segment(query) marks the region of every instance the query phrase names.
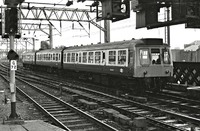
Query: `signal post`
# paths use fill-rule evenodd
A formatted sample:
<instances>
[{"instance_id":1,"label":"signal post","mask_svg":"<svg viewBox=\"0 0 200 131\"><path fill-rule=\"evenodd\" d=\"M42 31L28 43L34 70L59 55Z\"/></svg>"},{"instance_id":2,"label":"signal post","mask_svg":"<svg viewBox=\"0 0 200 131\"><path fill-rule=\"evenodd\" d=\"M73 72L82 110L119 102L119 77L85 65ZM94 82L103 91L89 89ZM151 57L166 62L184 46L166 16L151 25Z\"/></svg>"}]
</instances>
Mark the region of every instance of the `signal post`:
<instances>
[{"instance_id":1,"label":"signal post","mask_svg":"<svg viewBox=\"0 0 200 131\"><path fill-rule=\"evenodd\" d=\"M17 58L9 58L10 68L10 84L11 100L11 113L9 117L10 118L18 118L18 116L16 112L16 94L15 79L15 69L12 68L13 65L12 64L13 61L17 61L15 59ZM14 36L12 33L10 36L9 34L10 42L10 51L12 50L14 51ZM11 56L9 57L16 57L14 52L13 52L14 54L7 54Z\"/></svg>"},{"instance_id":2,"label":"signal post","mask_svg":"<svg viewBox=\"0 0 200 131\"><path fill-rule=\"evenodd\" d=\"M17 5L23 2L25 0L5 0L4 3L5 4L9 7L8 8L7 12L5 12L5 28L3 33L7 34L9 36L10 42L10 51L8 53L7 58L9 59L10 67L10 83L11 101L11 113L9 117L11 120L19 118L19 117L16 111L16 94L15 77L15 71L17 68L17 59L19 58L18 54L14 51L14 40L16 33L17 35L18 29L18 14Z\"/></svg>"}]
</instances>

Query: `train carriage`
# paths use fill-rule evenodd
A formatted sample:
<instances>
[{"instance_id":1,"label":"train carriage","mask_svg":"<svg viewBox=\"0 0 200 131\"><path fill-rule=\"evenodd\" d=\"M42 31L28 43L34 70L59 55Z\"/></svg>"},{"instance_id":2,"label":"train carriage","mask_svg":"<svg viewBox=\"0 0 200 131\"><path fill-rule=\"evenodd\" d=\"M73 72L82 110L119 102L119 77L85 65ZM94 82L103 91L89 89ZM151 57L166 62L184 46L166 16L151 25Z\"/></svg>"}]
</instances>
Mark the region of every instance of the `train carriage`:
<instances>
[{"instance_id":1,"label":"train carriage","mask_svg":"<svg viewBox=\"0 0 200 131\"><path fill-rule=\"evenodd\" d=\"M110 85L110 83L115 86L118 85L122 85L125 83L131 85L131 86L139 81L142 81L139 83L154 83L158 83L159 81L163 81L166 77L170 77L172 75L173 65L172 67L171 54L168 45L164 44L163 43L162 39L143 39L139 40L132 40L126 41L116 42L101 44L76 47L67 48L63 54L63 70L73 70L77 72L79 76L83 78L92 80L99 83Z\"/></svg>"},{"instance_id":2,"label":"train carriage","mask_svg":"<svg viewBox=\"0 0 200 131\"><path fill-rule=\"evenodd\" d=\"M22 54L22 57L23 67L28 68L32 68L33 64L34 66L35 60L35 52L26 52Z\"/></svg>"},{"instance_id":3,"label":"train carriage","mask_svg":"<svg viewBox=\"0 0 200 131\"><path fill-rule=\"evenodd\" d=\"M136 89L137 91L149 89L152 90L160 90L161 86L166 83L167 79L173 75L173 68L171 55L170 46L166 44L164 44L162 39L149 38L149 39L128 40L124 41L115 42L100 44L81 46L68 47L63 49L56 49L40 50L35 53L35 63L32 65L39 70L50 72L59 72L63 75L68 75L68 76L91 81L96 83L100 83L106 85L117 88L117 87L125 89L134 90Z\"/></svg>"},{"instance_id":4,"label":"train carriage","mask_svg":"<svg viewBox=\"0 0 200 131\"><path fill-rule=\"evenodd\" d=\"M41 70L47 71L48 72L52 72L56 71L57 72L62 67L61 64L62 49L49 49L45 50L41 50L37 52L36 53L36 58L35 67L36 67Z\"/></svg>"},{"instance_id":5,"label":"train carriage","mask_svg":"<svg viewBox=\"0 0 200 131\"><path fill-rule=\"evenodd\" d=\"M135 65L135 72L134 76L137 77L167 77L171 76L173 71L173 67L171 57L170 47L166 44L163 44L161 40L158 39L157 41L153 40L154 41L148 40L142 40L144 41L140 43L135 45L136 51L136 56L139 56L136 58Z\"/></svg>"},{"instance_id":6,"label":"train carriage","mask_svg":"<svg viewBox=\"0 0 200 131\"><path fill-rule=\"evenodd\" d=\"M128 46L130 46L130 44L127 40L127 42L123 42L123 45L121 42L117 42L110 44L105 44L91 45L79 47L74 47L66 49L63 54L64 55L63 64L63 69L72 69L72 70L89 72L98 73L107 73L115 75L129 75L129 69L127 69L128 65ZM117 54L118 58L115 58Z\"/></svg>"}]
</instances>

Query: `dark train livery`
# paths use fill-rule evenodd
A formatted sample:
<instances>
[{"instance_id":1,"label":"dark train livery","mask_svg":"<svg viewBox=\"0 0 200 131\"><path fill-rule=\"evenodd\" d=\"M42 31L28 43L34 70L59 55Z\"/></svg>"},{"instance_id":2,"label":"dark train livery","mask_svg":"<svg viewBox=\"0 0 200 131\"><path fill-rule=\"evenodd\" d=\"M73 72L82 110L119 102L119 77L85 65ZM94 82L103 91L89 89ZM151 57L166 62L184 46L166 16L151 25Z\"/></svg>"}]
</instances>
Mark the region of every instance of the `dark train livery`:
<instances>
[{"instance_id":1,"label":"dark train livery","mask_svg":"<svg viewBox=\"0 0 200 131\"><path fill-rule=\"evenodd\" d=\"M27 52L22 55L23 65L25 67L37 70L43 70L49 72L54 72L61 73L64 75L74 76L84 80L88 80L105 85L109 85L111 87L129 89L136 89L141 91L145 90L144 85L149 89L155 89L159 90L162 85L165 84L166 80L173 75L173 67L171 57L170 47L166 44L163 44L163 40L161 39L148 38L148 39L129 40L125 41L107 43L101 44L81 46L69 47L62 49L53 49L41 50L34 52Z\"/></svg>"}]
</instances>

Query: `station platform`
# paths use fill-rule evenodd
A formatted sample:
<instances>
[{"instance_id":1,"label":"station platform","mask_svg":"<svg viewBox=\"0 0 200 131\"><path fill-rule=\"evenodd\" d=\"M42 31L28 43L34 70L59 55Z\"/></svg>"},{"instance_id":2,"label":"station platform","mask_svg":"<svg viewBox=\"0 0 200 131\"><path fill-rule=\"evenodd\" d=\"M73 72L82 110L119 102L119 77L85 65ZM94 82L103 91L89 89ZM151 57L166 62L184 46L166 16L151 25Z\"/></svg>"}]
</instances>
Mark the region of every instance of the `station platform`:
<instances>
[{"instance_id":1,"label":"station platform","mask_svg":"<svg viewBox=\"0 0 200 131\"><path fill-rule=\"evenodd\" d=\"M26 121L22 124L0 124L0 131L65 131L65 130L50 124L45 122L41 120L33 120L29 121Z\"/></svg>"}]
</instances>

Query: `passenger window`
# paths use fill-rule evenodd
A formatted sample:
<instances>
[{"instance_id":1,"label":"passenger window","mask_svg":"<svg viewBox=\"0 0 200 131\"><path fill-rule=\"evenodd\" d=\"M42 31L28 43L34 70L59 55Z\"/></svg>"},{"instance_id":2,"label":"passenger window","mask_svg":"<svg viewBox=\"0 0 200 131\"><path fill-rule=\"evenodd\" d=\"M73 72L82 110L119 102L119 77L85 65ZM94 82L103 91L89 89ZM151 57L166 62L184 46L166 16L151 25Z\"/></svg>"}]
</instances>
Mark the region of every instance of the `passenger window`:
<instances>
[{"instance_id":1,"label":"passenger window","mask_svg":"<svg viewBox=\"0 0 200 131\"><path fill-rule=\"evenodd\" d=\"M88 59L88 63L93 63L93 59L94 55L93 57L93 52L89 52Z\"/></svg>"},{"instance_id":2,"label":"passenger window","mask_svg":"<svg viewBox=\"0 0 200 131\"><path fill-rule=\"evenodd\" d=\"M48 54L48 59L50 62L51 58L50 60L51 54Z\"/></svg>"},{"instance_id":3,"label":"passenger window","mask_svg":"<svg viewBox=\"0 0 200 131\"><path fill-rule=\"evenodd\" d=\"M60 58L60 53L58 56L58 60L60 61L61 57Z\"/></svg>"},{"instance_id":4,"label":"passenger window","mask_svg":"<svg viewBox=\"0 0 200 131\"><path fill-rule=\"evenodd\" d=\"M95 52L95 63L100 63L101 59L101 52Z\"/></svg>"},{"instance_id":5,"label":"passenger window","mask_svg":"<svg viewBox=\"0 0 200 131\"><path fill-rule=\"evenodd\" d=\"M151 52L152 64L161 64L160 51L160 49L158 48L155 48L151 49Z\"/></svg>"},{"instance_id":6,"label":"passenger window","mask_svg":"<svg viewBox=\"0 0 200 131\"><path fill-rule=\"evenodd\" d=\"M72 53L72 55L71 62L75 62L75 53Z\"/></svg>"},{"instance_id":7,"label":"passenger window","mask_svg":"<svg viewBox=\"0 0 200 131\"><path fill-rule=\"evenodd\" d=\"M53 54L53 62L55 59L55 54Z\"/></svg>"},{"instance_id":8,"label":"passenger window","mask_svg":"<svg viewBox=\"0 0 200 131\"><path fill-rule=\"evenodd\" d=\"M46 61L47 56L48 55L44 54L44 60Z\"/></svg>"},{"instance_id":9,"label":"passenger window","mask_svg":"<svg viewBox=\"0 0 200 131\"><path fill-rule=\"evenodd\" d=\"M126 59L126 50L119 50L118 53L118 64L121 65L125 65L127 60Z\"/></svg>"},{"instance_id":10,"label":"passenger window","mask_svg":"<svg viewBox=\"0 0 200 131\"><path fill-rule=\"evenodd\" d=\"M148 65L149 63L149 54L148 56L149 52L148 49L140 49L140 64L143 65Z\"/></svg>"},{"instance_id":11,"label":"passenger window","mask_svg":"<svg viewBox=\"0 0 200 131\"><path fill-rule=\"evenodd\" d=\"M63 62L66 62L66 53L64 53L63 58Z\"/></svg>"},{"instance_id":12,"label":"passenger window","mask_svg":"<svg viewBox=\"0 0 200 131\"><path fill-rule=\"evenodd\" d=\"M56 61L58 61L58 54L56 52Z\"/></svg>"},{"instance_id":13,"label":"passenger window","mask_svg":"<svg viewBox=\"0 0 200 131\"><path fill-rule=\"evenodd\" d=\"M71 54L69 53L67 53L67 62L71 62L70 61Z\"/></svg>"},{"instance_id":14,"label":"passenger window","mask_svg":"<svg viewBox=\"0 0 200 131\"><path fill-rule=\"evenodd\" d=\"M166 64L170 64L170 59L169 50L165 49L163 49L162 52L163 63Z\"/></svg>"},{"instance_id":15,"label":"passenger window","mask_svg":"<svg viewBox=\"0 0 200 131\"><path fill-rule=\"evenodd\" d=\"M83 63L87 63L87 52L83 52Z\"/></svg>"},{"instance_id":16,"label":"passenger window","mask_svg":"<svg viewBox=\"0 0 200 131\"><path fill-rule=\"evenodd\" d=\"M81 63L82 54L80 52L79 55L79 63Z\"/></svg>"},{"instance_id":17,"label":"passenger window","mask_svg":"<svg viewBox=\"0 0 200 131\"><path fill-rule=\"evenodd\" d=\"M104 65L106 61L105 60L105 52L102 52L102 62Z\"/></svg>"},{"instance_id":18,"label":"passenger window","mask_svg":"<svg viewBox=\"0 0 200 131\"><path fill-rule=\"evenodd\" d=\"M79 59L78 54L78 53L76 53L76 62L78 62L78 57Z\"/></svg>"},{"instance_id":19,"label":"passenger window","mask_svg":"<svg viewBox=\"0 0 200 131\"><path fill-rule=\"evenodd\" d=\"M114 65L116 64L116 51L109 51L109 62L107 63Z\"/></svg>"},{"instance_id":20,"label":"passenger window","mask_svg":"<svg viewBox=\"0 0 200 131\"><path fill-rule=\"evenodd\" d=\"M52 53L50 56L50 60L52 60L52 55L53 57Z\"/></svg>"}]
</instances>

